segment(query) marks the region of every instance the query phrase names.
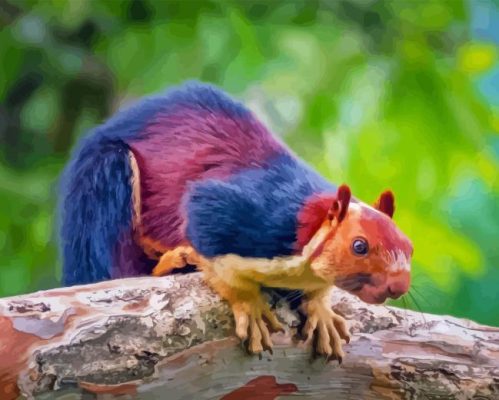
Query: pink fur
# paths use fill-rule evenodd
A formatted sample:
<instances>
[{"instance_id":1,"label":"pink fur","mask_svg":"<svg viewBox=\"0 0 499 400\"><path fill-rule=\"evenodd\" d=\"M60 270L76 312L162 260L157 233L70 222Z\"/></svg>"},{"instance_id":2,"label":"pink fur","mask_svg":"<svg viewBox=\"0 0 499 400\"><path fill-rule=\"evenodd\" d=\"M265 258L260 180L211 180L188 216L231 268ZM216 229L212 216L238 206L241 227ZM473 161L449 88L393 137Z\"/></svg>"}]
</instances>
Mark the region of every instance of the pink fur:
<instances>
[{"instance_id":1,"label":"pink fur","mask_svg":"<svg viewBox=\"0 0 499 400\"><path fill-rule=\"evenodd\" d=\"M266 161L287 151L250 113L247 117L232 117L221 111L213 112L209 110L201 111L184 107L165 114L160 114L137 139L133 139L129 144L137 160L141 173L141 216L144 235L160 243L167 248L175 247L184 241L183 225L185 218L181 205L184 194L188 189L188 183L203 179L223 179L246 168L259 166L265 167Z\"/></svg>"}]
</instances>

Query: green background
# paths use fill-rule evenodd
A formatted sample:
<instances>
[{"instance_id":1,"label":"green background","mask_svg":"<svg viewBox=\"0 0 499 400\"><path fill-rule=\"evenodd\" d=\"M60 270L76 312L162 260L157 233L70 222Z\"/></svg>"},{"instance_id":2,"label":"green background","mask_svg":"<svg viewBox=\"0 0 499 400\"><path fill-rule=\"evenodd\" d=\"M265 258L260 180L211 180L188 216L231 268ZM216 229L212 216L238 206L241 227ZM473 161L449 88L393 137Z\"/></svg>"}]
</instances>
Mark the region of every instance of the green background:
<instances>
[{"instance_id":1,"label":"green background","mask_svg":"<svg viewBox=\"0 0 499 400\"><path fill-rule=\"evenodd\" d=\"M58 176L77 138L119 108L137 98L191 78L215 83L242 100L297 152L334 183L348 182L356 196L371 203L384 188L392 188L396 195L396 221L415 243L413 289L400 305L470 318L499 326L499 68L498 64L499 18L497 1L389 1L192 2L142 1L6 1L0 7L0 297L57 286L60 278L55 207Z\"/></svg>"}]
</instances>

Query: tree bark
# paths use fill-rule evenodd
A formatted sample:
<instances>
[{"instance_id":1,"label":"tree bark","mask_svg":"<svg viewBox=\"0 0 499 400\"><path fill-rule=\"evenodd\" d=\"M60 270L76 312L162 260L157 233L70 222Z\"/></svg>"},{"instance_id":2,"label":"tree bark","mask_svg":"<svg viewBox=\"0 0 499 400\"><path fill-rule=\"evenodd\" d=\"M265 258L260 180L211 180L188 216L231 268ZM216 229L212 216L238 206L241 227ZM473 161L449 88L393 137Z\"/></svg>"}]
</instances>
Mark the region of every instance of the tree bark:
<instances>
[{"instance_id":1,"label":"tree bark","mask_svg":"<svg viewBox=\"0 0 499 400\"><path fill-rule=\"evenodd\" d=\"M247 355L234 337L232 316L227 304L203 284L199 273L158 278L147 277L109 281L91 285L52 290L0 300L0 399L26 398L51 399L110 398L106 394L123 395L119 398L162 399L259 399L292 398L321 399L499 399L499 329L452 317L430 315L389 307L367 305L339 289L333 295L334 310L348 318L353 336L350 344L344 346L346 357L341 365L321 359L311 360L310 351L296 336L301 319L281 300L275 311L286 327L286 333L273 334L275 346L273 355L266 353L261 358Z\"/></svg>"}]
</instances>

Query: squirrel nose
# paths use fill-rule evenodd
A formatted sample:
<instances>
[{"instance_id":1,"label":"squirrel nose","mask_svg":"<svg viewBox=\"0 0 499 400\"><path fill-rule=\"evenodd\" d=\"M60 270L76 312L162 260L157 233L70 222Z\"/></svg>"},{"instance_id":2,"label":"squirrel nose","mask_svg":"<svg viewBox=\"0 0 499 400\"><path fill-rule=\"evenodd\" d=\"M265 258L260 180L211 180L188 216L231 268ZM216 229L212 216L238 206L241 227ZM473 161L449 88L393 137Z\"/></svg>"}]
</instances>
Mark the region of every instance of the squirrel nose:
<instances>
[{"instance_id":1,"label":"squirrel nose","mask_svg":"<svg viewBox=\"0 0 499 400\"><path fill-rule=\"evenodd\" d=\"M387 284L387 292L389 297L396 299L408 292L410 285L410 275L408 272L404 272L389 278Z\"/></svg>"}]
</instances>

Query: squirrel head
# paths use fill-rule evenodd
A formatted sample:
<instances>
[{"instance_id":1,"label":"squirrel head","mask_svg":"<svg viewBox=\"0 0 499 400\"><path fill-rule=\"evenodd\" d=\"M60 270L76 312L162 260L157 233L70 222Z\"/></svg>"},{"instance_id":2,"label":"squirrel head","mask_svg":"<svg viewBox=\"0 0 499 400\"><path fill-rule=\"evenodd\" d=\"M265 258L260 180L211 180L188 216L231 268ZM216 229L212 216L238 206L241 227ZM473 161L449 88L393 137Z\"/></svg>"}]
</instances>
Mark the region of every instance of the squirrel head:
<instances>
[{"instance_id":1,"label":"squirrel head","mask_svg":"<svg viewBox=\"0 0 499 400\"><path fill-rule=\"evenodd\" d=\"M410 265L413 249L411 242L397 227L392 219L394 212L394 197L391 191L384 191L372 207L352 199L349 186L343 185L338 188L335 197L329 198L330 206L327 215L315 236L315 244L311 243L315 248L310 258L312 269L317 276L357 296L366 303L383 303L388 297L397 298L409 291L410 281Z\"/></svg>"}]
</instances>

